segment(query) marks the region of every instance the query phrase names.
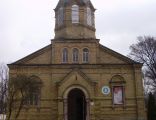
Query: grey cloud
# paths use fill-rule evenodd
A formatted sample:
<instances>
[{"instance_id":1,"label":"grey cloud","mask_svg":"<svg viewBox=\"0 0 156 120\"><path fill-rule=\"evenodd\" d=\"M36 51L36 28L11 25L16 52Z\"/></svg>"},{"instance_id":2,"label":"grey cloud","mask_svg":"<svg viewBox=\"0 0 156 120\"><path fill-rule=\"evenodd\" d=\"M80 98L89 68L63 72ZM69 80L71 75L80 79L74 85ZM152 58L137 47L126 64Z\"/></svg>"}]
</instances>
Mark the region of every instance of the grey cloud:
<instances>
[{"instance_id":1,"label":"grey cloud","mask_svg":"<svg viewBox=\"0 0 156 120\"><path fill-rule=\"evenodd\" d=\"M5 61L9 62L11 61L15 61L43 47L48 44L50 44L50 39L54 37L54 33L55 17L53 9L54 9L58 1L59 0L43 0L45 1L39 0L1 0L0 3L0 62ZM129 51L128 50L129 45L136 42L136 37L140 35L151 35L156 36L156 15L154 14L156 10L155 6L156 2L155 0L116 0L118 1L110 0L91 0L94 5L98 10L96 12L96 20L97 38L100 38L103 45L107 46L116 51L126 55Z\"/></svg>"}]
</instances>

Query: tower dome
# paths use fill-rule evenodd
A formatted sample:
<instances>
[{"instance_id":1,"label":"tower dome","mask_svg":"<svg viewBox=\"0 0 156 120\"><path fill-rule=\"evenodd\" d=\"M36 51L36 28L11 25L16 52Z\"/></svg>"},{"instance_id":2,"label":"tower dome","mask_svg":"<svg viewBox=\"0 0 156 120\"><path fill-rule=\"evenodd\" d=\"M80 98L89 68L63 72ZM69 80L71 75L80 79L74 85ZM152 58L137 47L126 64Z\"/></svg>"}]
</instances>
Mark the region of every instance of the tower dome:
<instances>
[{"instance_id":1,"label":"tower dome","mask_svg":"<svg viewBox=\"0 0 156 120\"><path fill-rule=\"evenodd\" d=\"M86 38L86 39L90 38L95 39L95 26L94 15L95 9L92 4L90 0L59 0L59 1L55 9L55 39L61 39L59 38L70 39L82 39Z\"/></svg>"}]
</instances>

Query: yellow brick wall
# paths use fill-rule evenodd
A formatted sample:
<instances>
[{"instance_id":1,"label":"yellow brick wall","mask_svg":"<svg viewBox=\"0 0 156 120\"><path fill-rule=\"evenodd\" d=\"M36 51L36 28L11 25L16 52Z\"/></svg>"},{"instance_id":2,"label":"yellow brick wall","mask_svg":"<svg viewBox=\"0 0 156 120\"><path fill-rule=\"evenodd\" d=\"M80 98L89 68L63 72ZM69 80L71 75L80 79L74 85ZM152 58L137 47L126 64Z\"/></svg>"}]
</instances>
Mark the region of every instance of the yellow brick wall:
<instances>
[{"instance_id":1,"label":"yellow brick wall","mask_svg":"<svg viewBox=\"0 0 156 120\"><path fill-rule=\"evenodd\" d=\"M143 91L142 90L138 91L140 93L136 93L138 89L138 90L142 88L141 86L137 86L140 88L134 88L136 87L136 79L140 79L141 73L137 74L137 78L134 79L134 70L132 66L130 65L106 65L105 67L98 65L79 65L80 69L77 70L79 70L86 74L86 76L92 80L96 81L97 83L94 87L94 91L93 91L88 87L91 87L81 76L77 78L77 80L82 82L75 82L81 86L84 86L86 90L88 90L92 95L91 94L91 98L95 105L91 106L90 105L90 110L91 120L142 120L146 120L145 117L146 116L145 112L144 99L142 95ZM23 118L26 120L52 120L52 119L56 120L60 118L60 120L63 120L61 115L59 110L62 110L63 103L62 99L63 95L59 97L61 97L59 101L58 98L58 87L55 83L63 79L69 72L73 71L73 68L77 68L77 66L73 65L53 65L51 66L46 66L40 67L42 66L28 67L30 66L25 67L21 67L11 68L10 70L10 74L22 73L30 75L36 75L42 79L44 85L42 89L41 96L41 104L37 107L32 107L22 110L24 111L19 118L19 120L23 120ZM102 86L106 85L110 86L109 82L110 80L114 75L120 75L124 78L126 82L125 87L125 98L126 102L124 106L113 107L112 102L112 97L111 93L108 95L102 95L101 90ZM75 84L74 79L75 79L74 74L78 75L78 73L74 72L76 73L71 74L65 82L60 86L61 90L62 90L63 87L66 91L66 87L71 86ZM138 101L137 102L137 98L136 94L140 97ZM138 116L143 118L145 119L139 119ZM64 91L59 92L63 94ZM57 108L59 107L60 109Z\"/></svg>"}]
</instances>

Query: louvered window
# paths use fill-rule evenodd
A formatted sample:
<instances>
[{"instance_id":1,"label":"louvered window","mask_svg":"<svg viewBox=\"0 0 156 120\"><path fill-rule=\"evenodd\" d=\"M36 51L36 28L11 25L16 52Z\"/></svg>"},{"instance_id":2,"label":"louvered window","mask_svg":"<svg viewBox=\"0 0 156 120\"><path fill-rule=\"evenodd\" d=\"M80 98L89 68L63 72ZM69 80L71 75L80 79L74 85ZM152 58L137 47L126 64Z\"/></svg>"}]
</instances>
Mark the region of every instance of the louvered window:
<instances>
[{"instance_id":1,"label":"louvered window","mask_svg":"<svg viewBox=\"0 0 156 120\"><path fill-rule=\"evenodd\" d=\"M59 26L63 25L64 17L63 8L61 7L58 11L58 18L57 16L58 26Z\"/></svg>"},{"instance_id":2,"label":"louvered window","mask_svg":"<svg viewBox=\"0 0 156 120\"><path fill-rule=\"evenodd\" d=\"M87 8L87 24L90 26L92 26L93 22L92 24L93 21L92 20L92 13L90 8Z\"/></svg>"},{"instance_id":3,"label":"louvered window","mask_svg":"<svg viewBox=\"0 0 156 120\"><path fill-rule=\"evenodd\" d=\"M71 15L72 19L72 23L79 23L79 6L77 5L73 5L72 8L72 17Z\"/></svg>"}]
</instances>

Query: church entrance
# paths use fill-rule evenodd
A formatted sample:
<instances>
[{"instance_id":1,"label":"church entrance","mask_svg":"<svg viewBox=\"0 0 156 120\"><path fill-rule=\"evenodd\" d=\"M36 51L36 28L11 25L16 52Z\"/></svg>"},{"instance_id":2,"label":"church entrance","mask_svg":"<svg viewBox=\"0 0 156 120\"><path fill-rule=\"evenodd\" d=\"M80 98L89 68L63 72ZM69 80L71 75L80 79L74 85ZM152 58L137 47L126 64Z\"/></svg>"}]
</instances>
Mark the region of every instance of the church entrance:
<instances>
[{"instance_id":1,"label":"church entrance","mask_svg":"<svg viewBox=\"0 0 156 120\"><path fill-rule=\"evenodd\" d=\"M80 89L76 88L74 89L73 89L69 92L68 97L68 120L86 120L86 101L84 93Z\"/></svg>"}]
</instances>

